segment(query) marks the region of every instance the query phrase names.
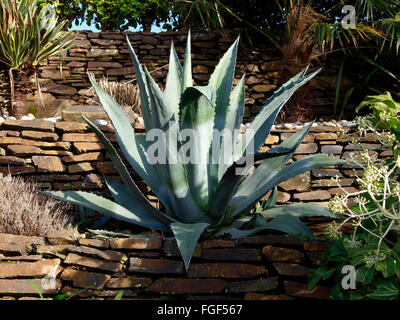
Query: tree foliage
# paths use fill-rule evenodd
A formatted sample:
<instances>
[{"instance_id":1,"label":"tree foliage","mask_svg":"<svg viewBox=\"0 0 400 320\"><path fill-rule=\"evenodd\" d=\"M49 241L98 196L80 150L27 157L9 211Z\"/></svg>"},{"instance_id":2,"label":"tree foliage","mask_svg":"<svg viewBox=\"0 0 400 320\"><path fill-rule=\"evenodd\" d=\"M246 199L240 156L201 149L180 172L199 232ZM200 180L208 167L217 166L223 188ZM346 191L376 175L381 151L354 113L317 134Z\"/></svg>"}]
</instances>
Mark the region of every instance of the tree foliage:
<instances>
[{"instance_id":1,"label":"tree foliage","mask_svg":"<svg viewBox=\"0 0 400 320\"><path fill-rule=\"evenodd\" d=\"M69 27L73 23L78 26L84 22L91 26L92 24L98 29L102 31L110 30L125 31L130 27L137 28L135 27L142 26L144 30L150 30L153 23L159 25L168 19L169 15L168 11L170 0L148 0L144 1L128 0L39 0L42 5L50 4L54 6L60 17L69 21Z\"/></svg>"}]
</instances>

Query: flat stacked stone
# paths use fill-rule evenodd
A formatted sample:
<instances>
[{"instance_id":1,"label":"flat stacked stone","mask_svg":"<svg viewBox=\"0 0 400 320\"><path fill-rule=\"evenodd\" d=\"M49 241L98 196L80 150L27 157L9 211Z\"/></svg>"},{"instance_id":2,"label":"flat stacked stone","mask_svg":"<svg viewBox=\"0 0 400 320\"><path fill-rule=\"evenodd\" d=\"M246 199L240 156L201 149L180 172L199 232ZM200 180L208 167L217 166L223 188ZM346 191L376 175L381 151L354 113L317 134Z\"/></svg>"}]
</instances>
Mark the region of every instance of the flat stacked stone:
<instances>
[{"instance_id":1,"label":"flat stacked stone","mask_svg":"<svg viewBox=\"0 0 400 320\"><path fill-rule=\"evenodd\" d=\"M49 299L59 293L77 293L77 298L112 299L123 289L123 298L152 296L157 297L162 296L179 297L192 294L193 299L207 298L231 299L233 294L236 298L256 300L287 300L299 298L320 299L327 299L330 288L319 286L308 293L305 284L310 274L319 263L317 256L330 248L331 243L319 241L306 241L302 238L273 235L263 235L241 238L238 242L222 239L213 239L200 242L197 247L201 249L193 258L189 270L185 270L181 257L175 255L175 243L169 239L164 239L157 235L137 235L125 238L90 238L73 229L47 233L46 237L30 237L0 234L0 299L37 299L37 291L30 281L39 287L45 298Z\"/></svg>"}]
</instances>

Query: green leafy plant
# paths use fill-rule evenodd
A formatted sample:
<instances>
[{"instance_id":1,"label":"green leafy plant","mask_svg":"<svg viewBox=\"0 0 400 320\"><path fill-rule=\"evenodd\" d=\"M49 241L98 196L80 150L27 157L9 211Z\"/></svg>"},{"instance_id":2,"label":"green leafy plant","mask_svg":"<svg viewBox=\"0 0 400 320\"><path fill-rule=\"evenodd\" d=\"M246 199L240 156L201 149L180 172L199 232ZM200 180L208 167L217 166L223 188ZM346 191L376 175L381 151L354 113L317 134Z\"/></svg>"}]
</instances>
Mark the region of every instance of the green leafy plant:
<instances>
[{"instance_id":1,"label":"green leafy plant","mask_svg":"<svg viewBox=\"0 0 400 320\"><path fill-rule=\"evenodd\" d=\"M398 142L400 141L400 103L395 101L389 92L386 92L380 95L367 96L361 104L356 109L357 112L363 108L368 106L372 111L373 113L363 118L359 118L359 128L364 131L371 132L385 147L390 148L393 152L393 156L395 163L399 158Z\"/></svg>"},{"instance_id":2,"label":"green leafy plant","mask_svg":"<svg viewBox=\"0 0 400 320\"><path fill-rule=\"evenodd\" d=\"M88 288L84 288L77 291L72 294L69 292L64 293L54 296L52 300L56 300L54 301L61 300L69 300L74 297L87 290L88 290ZM29 280L26 280L30 285L34 287L40 298L40 300L45 300L43 294L38 286L32 280L28 279ZM120 297L120 291L116 296L115 299L116 300L120 300L121 297L122 299L122 294ZM116 299L118 296L119 298L120 299Z\"/></svg>"},{"instance_id":3,"label":"green leafy plant","mask_svg":"<svg viewBox=\"0 0 400 320\"><path fill-rule=\"evenodd\" d=\"M137 76L146 135L136 135L127 117L118 104L91 78L92 84L115 129L118 144L124 156L136 172L149 186L165 207L165 211L157 210L140 191L114 147L105 136L91 121L83 117L90 127L95 131L107 150L116 169L119 173L124 185L107 178L106 183L114 201L90 193L77 191L58 191L45 193L55 198L90 208L106 215L156 230L173 232L187 269L199 236L212 237L229 234L234 238L253 234L266 229L275 229L283 232L312 234L299 217L312 215L333 216L327 209L315 204L296 204L280 207L273 207L258 214L249 214L254 204L281 182L315 168L343 163L340 159L323 154L312 155L285 166L311 127L312 123L295 133L280 145L265 152L257 152L264 143L280 109L297 89L316 75L319 71L306 75L307 68L285 84L270 97L258 115L239 140L239 133L244 107L244 76L232 90L239 39L229 48L216 67L207 86L193 86L191 65L190 36L189 32L183 68L172 45L166 89L162 92L145 67L141 66L127 38ZM165 161L153 162L155 144L159 147L158 154L163 150L168 154ZM243 167L242 163L250 159L260 163L254 171L249 174L250 166ZM189 133L198 138L189 150L184 150L187 146ZM161 132L163 138L151 144L153 132ZM192 161L187 161L187 151L189 151Z\"/></svg>"},{"instance_id":4,"label":"green leafy plant","mask_svg":"<svg viewBox=\"0 0 400 320\"><path fill-rule=\"evenodd\" d=\"M28 0L2 0L0 3L0 63L4 64L9 70L9 74L11 89L11 111L13 115L18 116L25 114L26 108L26 93L29 86L29 78L35 71L39 63L54 55L59 55L70 47L70 45L74 39L69 39L70 32L61 32L65 22L58 23L58 18L53 8L49 5L40 9L37 0L32 1Z\"/></svg>"},{"instance_id":5,"label":"green leafy plant","mask_svg":"<svg viewBox=\"0 0 400 320\"><path fill-rule=\"evenodd\" d=\"M124 292L125 291L122 290L118 291L118 292L114 298L114 300L122 300L122 299Z\"/></svg>"},{"instance_id":6,"label":"green leafy plant","mask_svg":"<svg viewBox=\"0 0 400 320\"><path fill-rule=\"evenodd\" d=\"M356 173L357 180L361 187L360 191L349 193L343 188L344 195L335 197L330 200L329 207L332 213L341 214L344 218L339 225L335 221L328 226L326 232L329 239L336 240L330 251L325 253L324 258L325 265L314 272L309 283L310 290L320 281L334 277L337 281L331 294L331 299L364 299L397 300L400 296L400 182L398 171L400 167L398 149L400 129L399 116L400 104L394 101L389 93L376 96L369 96L360 104L359 108L369 106L373 112L365 117L357 119L359 133L361 137L372 135L378 139L384 148L393 150L393 157L386 160L379 159L367 150L363 150L359 153L352 155L352 163L363 169L361 177ZM352 290L344 290L341 285L341 271L344 265L351 265L356 268L356 288ZM350 221L355 228L351 235L342 236L340 227Z\"/></svg>"},{"instance_id":7,"label":"green leafy plant","mask_svg":"<svg viewBox=\"0 0 400 320\"><path fill-rule=\"evenodd\" d=\"M399 266L400 262L400 242L398 241L393 245L388 246L385 242L378 247L379 238L374 237L370 237L359 232L355 238L348 236L342 237L333 244L330 250L324 253L322 260L325 265L315 270L312 274L309 283L309 291L321 280L333 279L335 284L331 292L330 298L333 300L398 300L400 292L400 270ZM355 279L355 289L343 289L341 282L346 273L342 273L343 267L350 265L356 268Z\"/></svg>"}]
</instances>

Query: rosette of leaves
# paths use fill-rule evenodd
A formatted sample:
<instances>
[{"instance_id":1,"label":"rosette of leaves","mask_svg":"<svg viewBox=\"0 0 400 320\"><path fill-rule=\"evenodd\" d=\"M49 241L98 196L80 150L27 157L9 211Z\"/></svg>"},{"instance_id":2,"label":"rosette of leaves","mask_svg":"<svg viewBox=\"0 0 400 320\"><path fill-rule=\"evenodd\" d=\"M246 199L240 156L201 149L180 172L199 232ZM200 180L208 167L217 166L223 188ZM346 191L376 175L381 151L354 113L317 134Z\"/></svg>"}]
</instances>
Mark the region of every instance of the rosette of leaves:
<instances>
[{"instance_id":1,"label":"rosette of leaves","mask_svg":"<svg viewBox=\"0 0 400 320\"><path fill-rule=\"evenodd\" d=\"M136 134L130 122L118 104L91 78L92 84L106 113L114 126L118 144L123 154L136 173L145 181L165 207L163 211L156 209L141 192L114 147L100 130L88 119L84 118L103 143L121 177L123 184L104 178L114 201L90 193L78 191L67 191L47 192L52 197L86 207L112 217L155 230L173 233L187 269L199 236L212 237L229 234L234 238L251 235L267 228L290 233L312 235L300 217L305 216L334 216L327 209L315 204L294 204L287 206L275 207L278 184L297 175L313 169L342 163L340 159L323 154L312 155L285 166L311 127L312 122L277 146L265 152L257 152L264 143L279 111L297 89L316 75L319 71L306 75L307 68L286 83L269 98L257 116L228 156L208 162L202 161L204 156L211 153L216 144L220 155L227 153L225 149L230 142L239 140L238 130L242 122L245 96L243 76L232 91L239 38L235 41L218 63L207 86L193 86L190 41L190 32L187 38L186 56L182 67L172 43L168 75L165 91L161 91L145 67L140 64L127 37L127 41L137 76L146 133L153 129L162 129L167 141L176 141L179 151L184 144L183 130L188 129L195 133L201 133L201 138L195 146L196 160L185 163L178 154L169 154L167 163L150 164L148 154L150 144L145 135ZM249 167L240 174L236 174L242 160L247 157L246 150L249 145L254 145L254 160L261 162L255 170L247 175ZM270 189L274 190L267 209L256 215L249 213L253 207ZM230 134L220 136L217 141L213 141L213 128L220 132L225 130ZM169 126L170 121L177 125Z\"/></svg>"}]
</instances>

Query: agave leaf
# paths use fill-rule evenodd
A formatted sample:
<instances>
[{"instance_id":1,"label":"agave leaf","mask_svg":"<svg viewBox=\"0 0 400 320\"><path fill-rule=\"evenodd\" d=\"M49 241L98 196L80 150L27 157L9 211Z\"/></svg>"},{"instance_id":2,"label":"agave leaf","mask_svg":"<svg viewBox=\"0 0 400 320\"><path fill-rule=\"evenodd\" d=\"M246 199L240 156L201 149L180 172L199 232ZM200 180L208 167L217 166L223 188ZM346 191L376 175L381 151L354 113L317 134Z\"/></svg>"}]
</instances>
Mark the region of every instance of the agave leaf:
<instances>
[{"instance_id":1,"label":"agave leaf","mask_svg":"<svg viewBox=\"0 0 400 320\"><path fill-rule=\"evenodd\" d=\"M139 212L143 216L147 216L151 215L148 210L147 210L133 197L131 191L126 186L115 181L105 176L105 181L110 192L115 202L116 202L129 210L133 212ZM174 218L166 215L159 210L158 214L163 216L165 219L160 221L166 223L168 224L176 221ZM155 219L158 221L159 219Z\"/></svg>"},{"instance_id":2,"label":"agave leaf","mask_svg":"<svg viewBox=\"0 0 400 320\"><path fill-rule=\"evenodd\" d=\"M232 238L232 239L236 239L253 235L261 231L265 230L265 226L261 226L256 228L244 230L238 228L233 225L229 225L231 226L225 226L218 229L216 233L213 234L214 238L215 237L221 236L225 234L230 234Z\"/></svg>"},{"instance_id":3,"label":"agave leaf","mask_svg":"<svg viewBox=\"0 0 400 320\"><path fill-rule=\"evenodd\" d=\"M315 76L320 70L320 69L306 76L303 76L307 68L286 83L269 98L249 127L242 138L243 143L239 143L235 149L235 157L236 159L244 155L246 149L250 144L254 146L254 150L258 150L264 143L267 137L279 111L290 98L296 90Z\"/></svg>"},{"instance_id":4,"label":"agave leaf","mask_svg":"<svg viewBox=\"0 0 400 320\"><path fill-rule=\"evenodd\" d=\"M345 162L338 158L329 156L325 154L319 154L306 157L299 160L286 167L278 172L275 169L273 175L271 175L269 179L265 180L261 170L257 176L257 181L254 179L249 180L249 182L245 181L234 197L231 203L234 207L233 215L237 214L252 206L252 204L262 197L267 192L276 185L291 178L303 173L320 167L344 164ZM252 175L248 177L249 179Z\"/></svg>"},{"instance_id":5,"label":"agave leaf","mask_svg":"<svg viewBox=\"0 0 400 320\"><path fill-rule=\"evenodd\" d=\"M229 110L225 125L225 129L233 131L235 129L239 129L242 122L243 115L245 103L245 88L244 90L245 82L245 76L244 74L233 90L230 96Z\"/></svg>"},{"instance_id":6,"label":"agave leaf","mask_svg":"<svg viewBox=\"0 0 400 320\"><path fill-rule=\"evenodd\" d=\"M149 99L151 108L154 128L163 129L164 131L170 121L176 121L174 113L170 106L174 106L169 103L166 97L149 73L145 66L145 75L148 88Z\"/></svg>"},{"instance_id":7,"label":"agave leaf","mask_svg":"<svg viewBox=\"0 0 400 320\"><path fill-rule=\"evenodd\" d=\"M309 125L295 133L277 147L274 148L267 151L269 153L281 152L284 150L291 150L291 152L286 152L278 157L272 157L263 161L260 166L241 183L237 192L228 205L234 208L226 217L229 218L248 209L248 207L253 205L258 199L257 199L250 203L239 202L237 197L243 194L250 197L255 190L247 191L251 188L254 188L254 184L261 184L266 182L278 173L292 156L294 152L306 135L313 124L311 122ZM267 194L268 190L263 194Z\"/></svg>"},{"instance_id":8,"label":"agave leaf","mask_svg":"<svg viewBox=\"0 0 400 320\"><path fill-rule=\"evenodd\" d=\"M180 117L180 131L187 129L195 136L190 137L193 143L187 142L190 146L190 154L191 160L186 165L187 176L188 182L194 198L201 208L206 209L209 199L210 194L209 185L209 152L211 145L213 129L214 109L210 103L209 95L213 91L203 88L194 88L186 89L184 98L182 99L180 107L181 112ZM180 144L184 145L182 139Z\"/></svg>"},{"instance_id":9,"label":"agave leaf","mask_svg":"<svg viewBox=\"0 0 400 320\"><path fill-rule=\"evenodd\" d=\"M309 203L297 203L288 205L270 208L260 213L264 218L273 218L278 216L287 214L298 217L313 216L324 216L334 218L338 218L338 216L330 212L327 208L317 204Z\"/></svg>"},{"instance_id":10,"label":"agave leaf","mask_svg":"<svg viewBox=\"0 0 400 320\"><path fill-rule=\"evenodd\" d=\"M302 234L308 236L313 236L312 234L305 224L298 218L288 214L280 215L270 221L267 221L262 218L258 216L252 217L253 218L247 217L247 223L243 226L243 230L234 224L220 228L214 235L215 237L224 235L225 234L231 234L232 239L236 239L253 235L261 231L268 230L276 230L287 233L298 234Z\"/></svg>"},{"instance_id":11,"label":"agave leaf","mask_svg":"<svg viewBox=\"0 0 400 320\"><path fill-rule=\"evenodd\" d=\"M136 75L140 93L140 99L143 118L146 130L150 130L153 126L151 115L151 111L150 106L148 91L146 78L142 67L138 59L130 42L128 35L126 35L126 40L128 45L128 49L130 53L133 63Z\"/></svg>"},{"instance_id":12,"label":"agave leaf","mask_svg":"<svg viewBox=\"0 0 400 320\"><path fill-rule=\"evenodd\" d=\"M168 228L157 220L153 219L147 215L142 215L141 212L132 212L126 208L110 200L92 193L77 191L57 191L45 192L41 192L56 199L82 206L99 212L105 215L108 215L119 220L121 220L144 227L148 227L157 230L168 231Z\"/></svg>"},{"instance_id":13,"label":"agave leaf","mask_svg":"<svg viewBox=\"0 0 400 320\"><path fill-rule=\"evenodd\" d=\"M150 215L155 219L166 225L172 222L171 218L167 216L163 213L155 208L142 193L130 175L125 165L119 156L117 152L113 146L110 142L100 130L88 119L84 116L82 116L85 121L95 132L105 147L111 159L114 166L120 175L123 181L129 190L131 194Z\"/></svg>"},{"instance_id":14,"label":"agave leaf","mask_svg":"<svg viewBox=\"0 0 400 320\"><path fill-rule=\"evenodd\" d=\"M170 201L176 215L187 222L192 222L201 218L204 214L195 202L196 198L192 196L192 189L189 188L190 184L187 179L184 166L179 160L178 152L174 152L173 147L169 145L170 135L173 135L172 139L178 139L178 126L174 125L170 126L170 122L176 124L175 116L170 108L164 95L146 70L146 80L148 84L150 101L152 107L154 123L155 127L162 129L165 134L165 139L160 139L159 143L161 147L167 154L167 163L157 163L155 166L164 185L169 186L172 192L170 192Z\"/></svg>"},{"instance_id":15,"label":"agave leaf","mask_svg":"<svg viewBox=\"0 0 400 320\"><path fill-rule=\"evenodd\" d=\"M213 101L215 105L215 111L214 128L221 132L225 127L226 121L229 111L230 99L235 71L236 60L239 39L238 37L221 59L214 70L210 78L208 85L216 88L215 102Z\"/></svg>"},{"instance_id":16,"label":"agave leaf","mask_svg":"<svg viewBox=\"0 0 400 320\"><path fill-rule=\"evenodd\" d=\"M271 194L267 200L266 200L265 204L265 208L270 209L274 208L276 207L276 203L278 194L278 190L277 186L275 186Z\"/></svg>"},{"instance_id":17,"label":"agave leaf","mask_svg":"<svg viewBox=\"0 0 400 320\"><path fill-rule=\"evenodd\" d=\"M162 179L158 176L158 174L157 169L153 167L154 174L157 176L157 186L155 186L155 187L148 183L148 184L156 195L167 209L171 211L172 209L171 201L169 197L169 191L168 186L158 182ZM148 141L146 141L146 139L147 135L141 134L137 134L139 135L135 135L136 143L140 152L140 156L141 156L145 157L145 161L148 162L147 154L146 152L148 149L150 145Z\"/></svg>"},{"instance_id":18,"label":"agave leaf","mask_svg":"<svg viewBox=\"0 0 400 320\"><path fill-rule=\"evenodd\" d=\"M244 88L245 80L244 76L243 76L232 92L230 98L229 112L226 119L225 128L223 133L220 151L218 154L218 165L211 166L211 175L214 179L214 185L216 185L221 179L228 167L233 163L233 159L232 155L234 146L238 136L243 117L245 96L245 92ZM217 170L217 173L212 170Z\"/></svg>"},{"instance_id":19,"label":"agave leaf","mask_svg":"<svg viewBox=\"0 0 400 320\"><path fill-rule=\"evenodd\" d=\"M188 270L191 258L193 254L194 250L199 238L203 231L207 228L208 224L206 223L200 223L188 224L177 222L170 224L171 229L173 232L179 249L185 265L186 270Z\"/></svg>"},{"instance_id":20,"label":"agave leaf","mask_svg":"<svg viewBox=\"0 0 400 320\"><path fill-rule=\"evenodd\" d=\"M209 86L192 86L194 87L189 87L185 89L182 95L180 103L181 107L182 108L193 103L197 100L202 96L204 96L208 101L211 106L214 106L213 102L215 94L215 87Z\"/></svg>"},{"instance_id":21,"label":"agave leaf","mask_svg":"<svg viewBox=\"0 0 400 320\"><path fill-rule=\"evenodd\" d=\"M169 63L169 68L168 73L165 90L165 96L169 103L171 109L177 117L179 113L179 106L181 95L183 91L183 70L178 57L175 50L173 42L171 42L171 47Z\"/></svg>"},{"instance_id":22,"label":"agave leaf","mask_svg":"<svg viewBox=\"0 0 400 320\"><path fill-rule=\"evenodd\" d=\"M192 80L192 71L191 50L191 34L190 29L188 32L186 46L184 62L183 71L183 90L193 85Z\"/></svg>"},{"instance_id":23,"label":"agave leaf","mask_svg":"<svg viewBox=\"0 0 400 320\"><path fill-rule=\"evenodd\" d=\"M157 192L159 184L158 180L158 176L156 172L146 159L146 155L141 148L138 148L137 141L134 130L127 116L120 106L90 77L89 78L104 109L114 126L117 140L123 154L133 168L143 180L147 182L153 191Z\"/></svg>"},{"instance_id":24,"label":"agave leaf","mask_svg":"<svg viewBox=\"0 0 400 320\"><path fill-rule=\"evenodd\" d=\"M220 219L222 215L224 215L233 196L237 191L240 184L243 179L246 172L242 172L239 175L236 171L238 167L237 163L234 163L225 173L218 185L211 201L209 207L208 211L210 216L215 219ZM262 159L271 159L281 157L290 153L294 152L295 148L294 146L292 149L287 149L281 148L280 151L282 152L274 152L274 148L262 154ZM247 172L250 168L250 167L246 169Z\"/></svg>"},{"instance_id":25,"label":"agave leaf","mask_svg":"<svg viewBox=\"0 0 400 320\"><path fill-rule=\"evenodd\" d=\"M271 229L276 230L287 233L294 234L300 234L308 236L313 237L312 233L307 227L299 218L294 216L290 214L285 214L277 216L266 224L266 229Z\"/></svg>"}]
</instances>

